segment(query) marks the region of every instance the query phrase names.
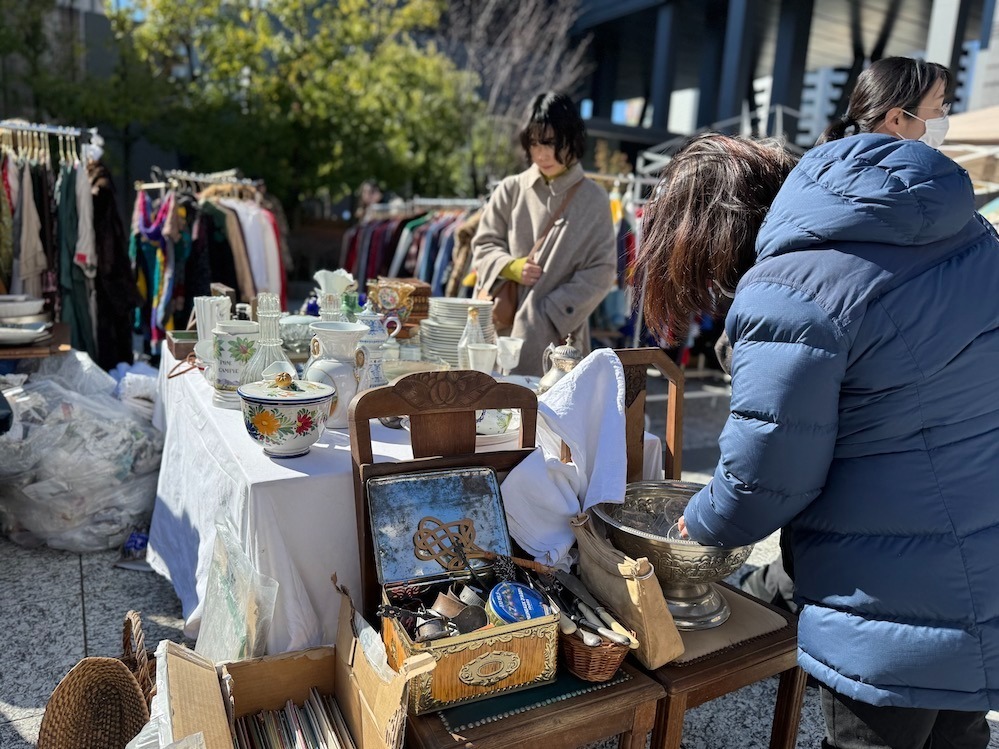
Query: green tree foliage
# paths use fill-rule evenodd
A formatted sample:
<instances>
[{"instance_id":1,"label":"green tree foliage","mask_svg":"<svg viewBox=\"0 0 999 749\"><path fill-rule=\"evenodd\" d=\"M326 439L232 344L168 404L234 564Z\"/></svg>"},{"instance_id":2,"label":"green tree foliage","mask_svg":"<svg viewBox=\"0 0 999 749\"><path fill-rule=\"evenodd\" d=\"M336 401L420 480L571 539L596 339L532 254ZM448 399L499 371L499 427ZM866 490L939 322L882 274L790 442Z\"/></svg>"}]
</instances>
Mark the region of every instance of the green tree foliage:
<instances>
[{"instance_id":1,"label":"green tree foliage","mask_svg":"<svg viewBox=\"0 0 999 749\"><path fill-rule=\"evenodd\" d=\"M75 51L71 35L56 10L56 0L0 0L0 117L20 117L37 120L43 119L58 108L63 79L74 75Z\"/></svg>"},{"instance_id":2,"label":"green tree foliage","mask_svg":"<svg viewBox=\"0 0 999 749\"><path fill-rule=\"evenodd\" d=\"M374 177L395 190L427 194L451 194L460 178L467 116L479 106L473 82L432 44L419 39L440 21L441 3L431 0L133 0L128 18L119 14L113 19L121 39L134 47L136 64L146 69L151 80L149 98L170 103L161 118L172 144L191 156L194 168L205 171L239 167L248 175L264 177L272 191L288 203L324 188L334 197L348 194L365 178Z\"/></svg>"}]
</instances>

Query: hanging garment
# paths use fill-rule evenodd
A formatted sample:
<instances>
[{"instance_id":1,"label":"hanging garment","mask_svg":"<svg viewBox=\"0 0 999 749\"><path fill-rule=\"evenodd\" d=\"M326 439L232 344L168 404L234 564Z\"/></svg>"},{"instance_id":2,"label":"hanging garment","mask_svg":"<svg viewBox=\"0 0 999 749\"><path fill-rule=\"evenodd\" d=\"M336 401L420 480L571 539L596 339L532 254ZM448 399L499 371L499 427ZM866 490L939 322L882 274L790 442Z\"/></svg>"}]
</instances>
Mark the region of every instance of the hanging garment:
<instances>
[{"instance_id":1,"label":"hanging garment","mask_svg":"<svg viewBox=\"0 0 999 749\"><path fill-rule=\"evenodd\" d=\"M56 319L61 319L61 302L58 285L58 240L56 229L55 180L48 164L34 164L31 169L35 205L40 223L40 235L44 251L46 266L42 274L42 295L45 299L47 307L54 312Z\"/></svg>"},{"instance_id":2,"label":"hanging garment","mask_svg":"<svg viewBox=\"0 0 999 749\"><path fill-rule=\"evenodd\" d=\"M193 249L193 237L194 225L198 216L198 208L197 201L192 195L178 192L176 194L174 214L170 223L171 235L174 247L173 329L185 329L193 309L193 297L199 295L206 295L211 292L206 289L205 294L192 294L189 284L188 273Z\"/></svg>"},{"instance_id":3,"label":"hanging garment","mask_svg":"<svg viewBox=\"0 0 999 749\"><path fill-rule=\"evenodd\" d=\"M210 283L217 282L238 290L239 284L235 263L235 253L229 241L226 229L226 213L209 201L202 201L199 206L199 215L194 229L192 257L186 272L187 284L192 289L190 296L206 295L210 294ZM192 291L195 287L202 290L198 292Z\"/></svg>"},{"instance_id":4,"label":"hanging garment","mask_svg":"<svg viewBox=\"0 0 999 749\"><path fill-rule=\"evenodd\" d=\"M97 314L97 363L106 370L112 369L120 362L133 363L132 331L135 310L141 302L128 253L125 229L118 211L111 173L102 162L90 162L86 167L91 187L97 268L95 283L95 295Z\"/></svg>"},{"instance_id":5,"label":"hanging garment","mask_svg":"<svg viewBox=\"0 0 999 749\"><path fill-rule=\"evenodd\" d=\"M276 253L276 243L272 243L269 248L265 240L265 231L273 232L266 224L266 220L258 206L248 201L231 199L222 199L218 202L224 207L234 211L238 217L244 240L255 289L259 292L265 291L278 292L280 287L279 279L270 275L277 272L275 264L277 260L276 255L272 263L268 258L269 251Z\"/></svg>"},{"instance_id":6,"label":"hanging garment","mask_svg":"<svg viewBox=\"0 0 999 749\"><path fill-rule=\"evenodd\" d=\"M237 280L237 288L239 301L249 303L256 295L256 291L243 229L237 213L233 210L225 206L215 204L216 209L224 215L227 239L231 249Z\"/></svg>"},{"instance_id":7,"label":"hanging garment","mask_svg":"<svg viewBox=\"0 0 999 749\"><path fill-rule=\"evenodd\" d=\"M412 219L405 223L401 236L395 250L389 272L389 277L399 277L403 269L403 265L409 254L417 229L430 220L430 215L426 214Z\"/></svg>"},{"instance_id":8,"label":"hanging garment","mask_svg":"<svg viewBox=\"0 0 999 749\"><path fill-rule=\"evenodd\" d=\"M444 288L452 268L452 258L455 245L455 232L458 225L458 221L452 221L441 233L437 255L434 261L431 285L431 295L440 296L444 294Z\"/></svg>"},{"instance_id":9,"label":"hanging garment","mask_svg":"<svg viewBox=\"0 0 999 749\"><path fill-rule=\"evenodd\" d=\"M41 237L42 226L36 206L30 166L26 164L22 170L21 193L22 199L21 236L20 253L14 252L18 260L11 286L11 293L22 294L42 298L43 281L42 276L48 266Z\"/></svg>"},{"instance_id":10,"label":"hanging garment","mask_svg":"<svg viewBox=\"0 0 999 749\"><path fill-rule=\"evenodd\" d=\"M9 186L9 178L12 161L9 155L5 155L0 166L0 179L3 188L0 194L0 282L5 290L10 287L11 276L13 263L13 203Z\"/></svg>"},{"instance_id":11,"label":"hanging garment","mask_svg":"<svg viewBox=\"0 0 999 749\"><path fill-rule=\"evenodd\" d=\"M91 186L87 169L81 164L77 164L74 174L75 178L75 199L77 218L77 237L75 249L73 256L73 262L81 268L87 277L92 278L97 275L97 261L93 209L93 196L91 192Z\"/></svg>"},{"instance_id":12,"label":"hanging garment","mask_svg":"<svg viewBox=\"0 0 999 749\"><path fill-rule=\"evenodd\" d=\"M264 208L263 212L268 221L273 233L273 239L276 248L277 270L280 282L280 289L279 293L281 308L285 309L287 305L287 270L286 253L285 248L282 242L279 219L274 213Z\"/></svg>"},{"instance_id":13,"label":"hanging garment","mask_svg":"<svg viewBox=\"0 0 999 749\"><path fill-rule=\"evenodd\" d=\"M169 263L173 254L164 230L167 217L172 209L173 193L168 193L153 217L153 206L148 193L140 193L137 198L136 221L132 252L136 266L136 275L140 291L144 294L145 302L139 311L137 326L149 343L150 353L158 354L161 343L165 337L163 323L170 300L169 294L172 282L172 268Z\"/></svg>"},{"instance_id":14,"label":"hanging garment","mask_svg":"<svg viewBox=\"0 0 999 749\"><path fill-rule=\"evenodd\" d=\"M77 246L78 217L77 210L77 169L66 166L62 170L58 188L57 204L59 251L59 288L61 300L62 320L69 327L71 344L74 349L86 352L96 362L98 356L90 305L90 295L83 269L73 261Z\"/></svg>"},{"instance_id":15,"label":"hanging garment","mask_svg":"<svg viewBox=\"0 0 999 749\"><path fill-rule=\"evenodd\" d=\"M459 223L455 231L455 248L453 252L452 270L447 282L446 291L446 296L458 296L461 286L461 281L469 273L471 262L471 242L477 230L482 213L481 209L476 211Z\"/></svg>"},{"instance_id":16,"label":"hanging garment","mask_svg":"<svg viewBox=\"0 0 999 749\"><path fill-rule=\"evenodd\" d=\"M18 158L11 158L10 163L10 170L8 174L8 183L11 201L13 226L12 232L13 248L13 259L11 267L11 283L8 288L13 284L14 268L18 261L20 252L21 226L22 218L21 177L23 164Z\"/></svg>"}]
</instances>

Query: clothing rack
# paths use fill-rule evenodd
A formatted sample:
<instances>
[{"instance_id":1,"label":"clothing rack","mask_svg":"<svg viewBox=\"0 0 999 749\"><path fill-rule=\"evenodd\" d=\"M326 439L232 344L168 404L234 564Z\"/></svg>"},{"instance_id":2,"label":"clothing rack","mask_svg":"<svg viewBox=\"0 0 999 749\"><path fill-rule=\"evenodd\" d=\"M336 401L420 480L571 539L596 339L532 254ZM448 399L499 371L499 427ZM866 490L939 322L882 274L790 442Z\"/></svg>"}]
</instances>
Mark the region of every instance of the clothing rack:
<instances>
[{"instance_id":1,"label":"clothing rack","mask_svg":"<svg viewBox=\"0 0 999 749\"><path fill-rule=\"evenodd\" d=\"M151 182L135 181L134 186L135 192L154 190L163 190L169 188L173 188L177 187L179 183L174 180L169 181Z\"/></svg>"},{"instance_id":2,"label":"clothing rack","mask_svg":"<svg viewBox=\"0 0 999 749\"><path fill-rule=\"evenodd\" d=\"M183 182L192 182L202 184L234 184L258 187L263 185L263 180L255 180L242 177L238 168L223 171L210 173L198 173L179 170L169 170L163 173L164 178L177 180Z\"/></svg>"},{"instance_id":3,"label":"clothing rack","mask_svg":"<svg viewBox=\"0 0 999 749\"><path fill-rule=\"evenodd\" d=\"M482 205L482 201L478 199L456 198L423 198L416 196L409 202L414 207L422 208L429 207L460 208L475 208Z\"/></svg>"},{"instance_id":4,"label":"clothing rack","mask_svg":"<svg viewBox=\"0 0 999 749\"><path fill-rule=\"evenodd\" d=\"M99 136L97 128L83 128L58 126L36 123L31 123L18 120L2 120L0 124L0 130L41 133L50 135L79 138L82 142L87 143Z\"/></svg>"},{"instance_id":5,"label":"clothing rack","mask_svg":"<svg viewBox=\"0 0 999 749\"><path fill-rule=\"evenodd\" d=\"M588 178L594 181L607 182L611 182L619 184L628 183L634 179L634 175L628 174L620 174L614 175L590 172L584 172L584 175Z\"/></svg>"},{"instance_id":6,"label":"clothing rack","mask_svg":"<svg viewBox=\"0 0 999 749\"><path fill-rule=\"evenodd\" d=\"M373 220L396 217L404 214L435 209L475 209L483 206L483 201L479 199L457 198L423 198L416 196L409 200L396 200L385 203L373 203L365 209L364 220Z\"/></svg>"},{"instance_id":7,"label":"clothing rack","mask_svg":"<svg viewBox=\"0 0 999 749\"><path fill-rule=\"evenodd\" d=\"M180 170L163 170L155 166L151 168L152 182L135 181L134 185L135 192L154 190L176 189L185 184L200 187L215 185L230 185L238 187L258 188L264 186L264 181L259 179L255 180L242 177L239 169L232 169L210 173L199 173Z\"/></svg>"}]
</instances>

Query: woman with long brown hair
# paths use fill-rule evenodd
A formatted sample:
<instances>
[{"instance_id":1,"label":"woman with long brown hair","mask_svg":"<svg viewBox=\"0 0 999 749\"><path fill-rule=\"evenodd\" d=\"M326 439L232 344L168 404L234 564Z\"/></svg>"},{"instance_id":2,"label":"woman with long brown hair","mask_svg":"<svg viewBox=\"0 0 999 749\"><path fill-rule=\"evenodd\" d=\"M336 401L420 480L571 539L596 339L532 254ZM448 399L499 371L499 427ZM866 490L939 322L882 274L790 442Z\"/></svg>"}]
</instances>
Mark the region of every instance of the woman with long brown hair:
<instances>
[{"instance_id":1,"label":"woman with long brown hair","mask_svg":"<svg viewBox=\"0 0 999 749\"><path fill-rule=\"evenodd\" d=\"M755 243L758 230L774 197L797 160L778 141L761 141L708 133L691 139L666 166L652 200L644 208L642 250L637 260L636 271L645 284L645 317L647 326L670 346L683 339L694 316L705 311L720 317L727 311L739 280L756 261Z\"/></svg>"}]
</instances>

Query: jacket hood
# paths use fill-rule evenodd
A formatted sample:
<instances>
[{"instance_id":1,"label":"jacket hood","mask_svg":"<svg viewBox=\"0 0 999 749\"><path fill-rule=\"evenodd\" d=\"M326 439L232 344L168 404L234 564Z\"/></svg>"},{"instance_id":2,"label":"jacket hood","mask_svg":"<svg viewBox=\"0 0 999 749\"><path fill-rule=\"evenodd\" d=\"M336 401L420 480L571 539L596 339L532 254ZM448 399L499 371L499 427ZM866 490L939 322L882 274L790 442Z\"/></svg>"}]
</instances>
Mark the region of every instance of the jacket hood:
<instances>
[{"instance_id":1,"label":"jacket hood","mask_svg":"<svg viewBox=\"0 0 999 749\"><path fill-rule=\"evenodd\" d=\"M922 142L878 134L862 134L826 143L808 152L791 173L779 192L761 228L756 244L758 260L798 250L814 249L827 243L859 242L903 246L926 245L954 236L974 217L974 194L967 172L950 159Z\"/></svg>"}]
</instances>

